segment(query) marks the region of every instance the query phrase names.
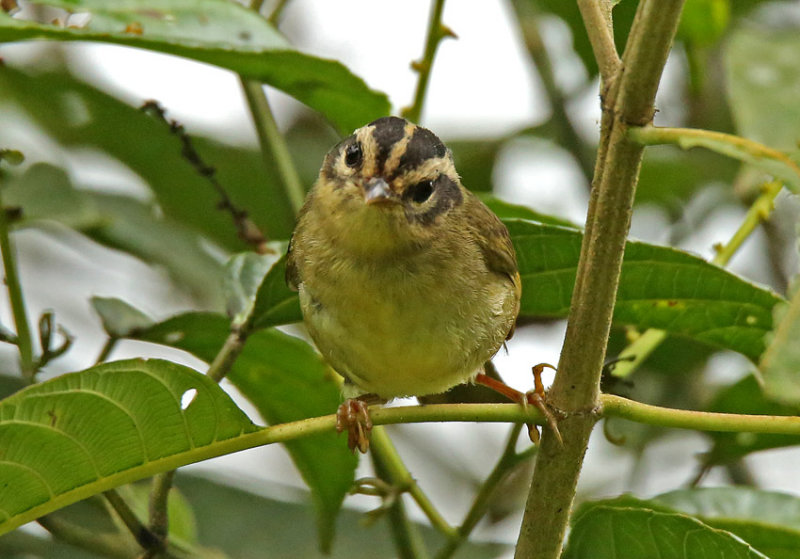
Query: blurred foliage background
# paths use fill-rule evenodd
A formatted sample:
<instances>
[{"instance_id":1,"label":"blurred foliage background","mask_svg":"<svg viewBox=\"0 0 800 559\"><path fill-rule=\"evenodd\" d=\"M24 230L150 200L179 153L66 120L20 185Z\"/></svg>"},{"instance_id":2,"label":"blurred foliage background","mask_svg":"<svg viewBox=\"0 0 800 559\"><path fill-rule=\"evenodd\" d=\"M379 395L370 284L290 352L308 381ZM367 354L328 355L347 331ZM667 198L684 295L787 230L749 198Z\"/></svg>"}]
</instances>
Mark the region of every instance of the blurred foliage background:
<instances>
[{"instance_id":1,"label":"blurred foliage background","mask_svg":"<svg viewBox=\"0 0 800 559\"><path fill-rule=\"evenodd\" d=\"M93 295L122 298L153 316L145 331L119 336L164 342L154 324L179 312L224 311L223 274L227 258L248 248L219 204L219 195L182 153L181 139L167 123L140 109L146 98L102 76L83 40L117 43L211 64L269 84L277 120L303 188L312 186L325 152L354 127L411 102L407 86L381 93L366 68L360 78L351 72L366 46L352 35L385 27L386 38L374 50L390 52L396 42L419 54L429 4L383 3L382 10L413 12L397 19L421 39L413 43L375 19L366 2L338 2L326 9L311 1L289 1L274 35L221 0L207 0L192 8L214 21L215 34L198 37L196 28L167 25L152 27L145 11L108 9L100 1L19 1L20 12L0 18L0 107L0 147L22 151L25 162L4 172L3 203L23 210L15 226L24 286L33 317L50 308L76 341L68 353L44 368L43 378L89 367L107 338L88 300ZM443 19L458 36L479 37L486 58L471 66L447 66L462 39L445 39L432 73L431 99L421 121L438 131L453 152L465 186L542 212L545 218L581 222L592 174L599 116L597 68L576 4L559 0L507 0L474 7L448 3ZM658 99L656 123L735 133L797 156L800 121L800 7L797 1L688 0ZM236 557L308 557L317 555L311 499L283 450L271 447L191 469L176 478L181 495L173 533ZM644 496L695 484L743 484L800 494L800 484L789 468L798 460L797 437L688 434L610 420L593 443L579 495L582 500L632 491ZM711 151L664 146L647 149L637 195L632 236L709 255L714 244L728 239L764 183L764 174ZM797 406L771 402L760 394L751 363L739 355L684 339L668 338L632 378L607 377L604 390L662 406L744 413L797 414ZM292 229L294 211L276 160L260 149L251 130L214 134L191 103L172 105L158 98L170 118L176 114L198 152L237 207L242 208L270 240L285 241ZM399 426L391 430L411 470L453 522L460 518L503 444L505 430L496 426ZM529 118L515 114L496 123L439 116L437 94L452 98L469 91L493 63L510 69L509 51L493 51L498 27L482 37L481 12L504 13L499 32L512 37L521 73L507 70L499 89L533 88L538 105ZM785 296L796 267L797 201L783 192L771 218L733 261L730 269ZM504 557L515 537L531 464L527 460L506 478L474 543L462 548L458 557ZM526 387L525 363L557 360L563 321L526 317L506 355L496 359L502 375ZM363 529L361 511L377 506L374 497L347 498L346 512L339 517L334 557L394 557L387 526L379 521ZM0 538L0 556L87 557L91 554L28 528ZM200 339L188 339L179 354L135 340L119 343L113 356L164 355L202 370L211 357ZM244 366L226 386L250 415L289 421L276 410L235 392L255 393ZM98 529L112 529L97 502L83 502L56 514ZM638 2L621 0L613 11L617 45L622 50ZM16 352L0 347L0 394L15 391ZM610 339L609 357L618 354L631 332L619 326ZM275 354L266 336L251 349L254 362ZM198 336L228 326L194 316ZM328 9L342 13L320 38L315 36ZM286 355L275 376L292 369L295 357ZM404 74L412 84L414 74L404 66L380 70ZM439 538L426 526L421 533L431 546ZM488 95L481 103L496 110L503 103ZM1 322L11 324L10 309L3 299ZM163 1L161 8L181 10L181 2ZM159 81L181 81L177 74L153 76ZM325 59L302 55L305 45ZM361 463L358 475L371 474L370 465ZM143 21L144 34L130 25ZM32 41L41 37L71 41Z\"/></svg>"}]
</instances>

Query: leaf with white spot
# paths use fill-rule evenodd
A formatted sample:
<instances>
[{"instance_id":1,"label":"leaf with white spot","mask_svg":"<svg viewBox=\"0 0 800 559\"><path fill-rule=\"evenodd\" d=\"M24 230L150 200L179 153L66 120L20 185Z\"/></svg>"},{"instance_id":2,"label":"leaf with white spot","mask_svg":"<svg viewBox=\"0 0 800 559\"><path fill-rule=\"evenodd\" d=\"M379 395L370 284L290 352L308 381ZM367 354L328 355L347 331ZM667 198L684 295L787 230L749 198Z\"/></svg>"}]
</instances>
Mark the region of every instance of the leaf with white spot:
<instances>
[{"instance_id":1,"label":"leaf with white spot","mask_svg":"<svg viewBox=\"0 0 800 559\"><path fill-rule=\"evenodd\" d=\"M81 372L67 374L22 390L0 402L0 535L45 514L113 487L224 453L230 440L258 429L220 388L208 378L186 367L159 360L127 360L97 366ZM191 401L181 399L193 391Z\"/></svg>"}]
</instances>

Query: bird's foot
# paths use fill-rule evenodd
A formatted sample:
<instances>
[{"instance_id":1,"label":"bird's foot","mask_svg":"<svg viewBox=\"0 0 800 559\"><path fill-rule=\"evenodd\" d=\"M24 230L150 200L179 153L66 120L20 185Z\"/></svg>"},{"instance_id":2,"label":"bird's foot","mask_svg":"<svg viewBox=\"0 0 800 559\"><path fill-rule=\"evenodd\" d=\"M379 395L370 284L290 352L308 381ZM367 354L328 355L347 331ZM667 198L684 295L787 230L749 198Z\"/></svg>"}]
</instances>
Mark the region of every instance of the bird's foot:
<instances>
[{"instance_id":1,"label":"bird's foot","mask_svg":"<svg viewBox=\"0 0 800 559\"><path fill-rule=\"evenodd\" d=\"M336 424L336 429L339 434L347 429L348 435L348 447L354 453L356 448L362 453L366 453L369 447L369 438L373 425L369 414L368 403L363 400L357 398L355 399L348 399L338 407L336 415L337 419Z\"/></svg>"},{"instance_id":2,"label":"bird's foot","mask_svg":"<svg viewBox=\"0 0 800 559\"><path fill-rule=\"evenodd\" d=\"M546 402L546 394L541 378L541 374L545 368L556 369L551 365L542 363L532 367L534 379L534 389L525 394L483 373L478 374L475 381L490 388L525 407L532 405L541 412L548 426L561 444L563 444L563 440L560 434L556 419ZM529 436L532 442L538 443L541 438L536 424L527 424Z\"/></svg>"}]
</instances>

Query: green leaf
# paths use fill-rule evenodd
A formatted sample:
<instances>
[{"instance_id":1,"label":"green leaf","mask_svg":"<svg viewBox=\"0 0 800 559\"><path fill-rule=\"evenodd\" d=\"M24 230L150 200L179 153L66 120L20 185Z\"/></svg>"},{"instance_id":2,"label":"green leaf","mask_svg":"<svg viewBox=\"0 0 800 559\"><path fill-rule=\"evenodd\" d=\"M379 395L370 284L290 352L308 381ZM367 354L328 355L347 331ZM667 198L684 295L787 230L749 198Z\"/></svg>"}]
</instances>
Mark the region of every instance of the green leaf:
<instances>
[{"instance_id":1,"label":"green leaf","mask_svg":"<svg viewBox=\"0 0 800 559\"><path fill-rule=\"evenodd\" d=\"M752 374L732 385L721 389L709 406L709 411L726 413L785 416L800 415L800 405L788 406L766 399L761 386ZM729 463L752 452L800 444L800 436L773 434L739 433L715 432L706 434L714 441L714 446L704 458L704 462L711 465Z\"/></svg>"},{"instance_id":2,"label":"green leaf","mask_svg":"<svg viewBox=\"0 0 800 559\"><path fill-rule=\"evenodd\" d=\"M208 457L227 440L258 430L213 381L189 368L158 360L127 360L97 366L78 373L67 374L23 390L0 402L0 504L0 535L47 513L110 488ZM182 401L194 391L191 402Z\"/></svg>"},{"instance_id":3,"label":"green leaf","mask_svg":"<svg viewBox=\"0 0 800 559\"><path fill-rule=\"evenodd\" d=\"M772 559L793 559L800 555L800 499L792 495L746 487L719 487L676 491L661 495L653 499L656 503L660 503L678 511L690 514L710 526L728 531L738 536Z\"/></svg>"},{"instance_id":4,"label":"green leaf","mask_svg":"<svg viewBox=\"0 0 800 559\"><path fill-rule=\"evenodd\" d=\"M726 74L730 105L738 131L741 135L774 148L789 152L796 151L800 133L796 124L800 121L800 105L797 101L797 93L800 89L800 57L796 56L800 48L800 34L790 26L784 29L761 27L743 27L732 34L726 44L725 55Z\"/></svg>"},{"instance_id":5,"label":"green leaf","mask_svg":"<svg viewBox=\"0 0 800 559\"><path fill-rule=\"evenodd\" d=\"M334 413L341 401L340 390L320 356L305 342L274 329L264 329L251 335L227 377L247 399L251 401L269 424L279 424ZM357 459L347 448L345 440L334 433L325 433L284 443L294 462L310 489L318 517L318 528L322 549L329 549L332 540L335 520L345 495L352 486ZM187 313L167 320L137 335L136 339L149 341L182 349L206 361L211 361L218 352L229 332L228 322L223 316L206 313Z\"/></svg>"},{"instance_id":6,"label":"green leaf","mask_svg":"<svg viewBox=\"0 0 800 559\"><path fill-rule=\"evenodd\" d=\"M87 148L96 149L118 160L140 176L154 194L164 215L205 234L230 250L243 250L247 247L238 236L228 213L217 210L219 197L207 180L200 176L181 154L182 147L180 139L169 132L168 126L119 100L64 73L43 73L31 76L6 66L0 66L0 108L21 109L53 139L68 148ZM257 150L231 147L208 139L192 137L193 145L205 162L216 169L216 177L237 207L246 209L250 218L272 238L288 237L294 222L294 214L278 180L274 162L263 158Z\"/></svg>"},{"instance_id":7,"label":"green leaf","mask_svg":"<svg viewBox=\"0 0 800 559\"><path fill-rule=\"evenodd\" d=\"M301 321L302 317L297 294L288 288L285 281L286 251L286 243L273 243L274 253L266 255L257 255L250 252L234 256L228 264L225 286L228 313L235 325L241 326L248 322L247 330L260 329L278 325Z\"/></svg>"},{"instance_id":8,"label":"green leaf","mask_svg":"<svg viewBox=\"0 0 800 559\"><path fill-rule=\"evenodd\" d=\"M235 2L224 0L133 0L126 2L109 2L101 0L35 0L35 4L63 8L71 12L89 13L91 19L82 27L62 26L15 19L0 10L0 43L33 39L54 39L64 41L95 41L136 47L180 56L226 68L247 78L261 81L283 91L323 114L342 132L346 133L374 119L388 114L390 107L387 96L372 90L361 80L340 63L301 53L293 49L273 26L257 14Z\"/></svg>"},{"instance_id":9,"label":"green leaf","mask_svg":"<svg viewBox=\"0 0 800 559\"><path fill-rule=\"evenodd\" d=\"M96 313L100 316L104 330L113 338L124 338L139 330L147 328L153 325L154 321L142 312L119 298L110 298L94 296L91 300L91 304Z\"/></svg>"},{"instance_id":10,"label":"green leaf","mask_svg":"<svg viewBox=\"0 0 800 559\"><path fill-rule=\"evenodd\" d=\"M776 306L774 315L775 328L768 337L768 346L759 363L764 391L767 397L781 403L796 406L800 405L800 345L798 341L800 337L800 275L795 279L793 291L790 301Z\"/></svg>"},{"instance_id":11,"label":"green leaf","mask_svg":"<svg viewBox=\"0 0 800 559\"><path fill-rule=\"evenodd\" d=\"M285 282L286 264L285 250L280 259L276 262L265 276L258 289L253 311L253 328L265 328L289 323L302 321L302 314L297 293L289 289Z\"/></svg>"},{"instance_id":12,"label":"green leaf","mask_svg":"<svg viewBox=\"0 0 800 559\"><path fill-rule=\"evenodd\" d=\"M682 514L665 511L656 504L624 498L617 501L601 501L584 505L574 517L572 527L563 558L569 559L672 559L769 559L727 531L715 529L692 517Z\"/></svg>"},{"instance_id":13,"label":"green leaf","mask_svg":"<svg viewBox=\"0 0 800 559\"><path fill-rule=\"evenodd\" d=\"M284 250L280 251L278 246L273 245L274 252L262 255L251 252L240 253L233 256L226 265L223 281L223 292L226 302L226 311L235 326L242 326L251 316L257 292L262 281Z\"/></svg>"},{"instance_id":14,"label":"green leaf","mask_svg":"<svg viewBox=\"0 0 800 559\"><path fill-rule=\"evenodd\" d=\"M524 219L546 224L568 227L577 228L575 224L562 218L541 213L526 206L512 203L497 198L490 194L478 193L478 197L499 217L503 220L514 219Z\"/></svg>"},{"instance_id":15,"label":"green leaf","mask_svg":"<svg viewBox=\"0 0 800 559\"><path fill-rule=\"evenodd\" d=\"M210 305L219 306L222 265L203 245L197 233L166 217L159 215L153 206L129 197L76 189L62 169L46 164L35 164L4 189L4 203L21 206L22 218L15 226L45 226L49 222L54 221L75 229L103 245L130 253L146 262L163 266L179 284Z\"/></svg>"},{"instance_id":16,"label":"green leaf","mask_svg":"<svg viewBox=\"0 0 800 559\"><path fill-rule=\"evenodd\" d=\"M639 329L655 328L739 352L755 361L764 349L764 334L772 328L772 309L781 299L771 292L748 282L725 270L687 253L671 248L630 241L626 247L614 316L615 323L636 325ZM516 249L523 285L520 315L558 317L567 315L574 285L582 236L578 230L533 223L521 220L507 220L507 225Z\"/></svg>"}]
</instances>

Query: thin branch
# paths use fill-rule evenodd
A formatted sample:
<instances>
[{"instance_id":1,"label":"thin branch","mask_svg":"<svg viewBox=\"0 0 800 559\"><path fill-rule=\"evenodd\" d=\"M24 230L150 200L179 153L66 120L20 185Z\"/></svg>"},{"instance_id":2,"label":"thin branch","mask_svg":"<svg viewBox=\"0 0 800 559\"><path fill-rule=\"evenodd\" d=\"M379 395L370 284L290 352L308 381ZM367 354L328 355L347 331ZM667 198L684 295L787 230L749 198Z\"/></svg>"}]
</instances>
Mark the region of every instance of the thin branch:
<instances>
[{"instance_id":1,"label":"thin branch","mask_svg":"<svg viewBox=\"0 0 800 559\"><path fill-rule=\"evenodd\" d=\"M151 531L148 527L144 525L129 506L114 488L104 492L104 496L119 518L141 547L146 550L156 549L160 550L164 549L165 545L164 539Z\"/></svg>"},{"instance_id":2,"label":"thin branch","mask_svg":"<svg viewBox=\"0 0 800 559\"><path fill-rule=\"evenodd\" d=\"M684 149L689 149L693 147L703 147L743 162L757 165L765 159L779 163L785 170L785 174L779 177L794 185L800 187L800 166L784 153L754 141L742 137L724 133L699 129L644 126L630 128L628 133L633 140L645 145L653 145L674 144Z\"/></svg>"},{"instance_id":3,"label":"thin branch","mask_svg":"<svg viewBox=\"0 0 800 559\"><path fill-rule=\"evenodd\" d=\"M218 383L227 375L236 359L244 348L244 344L246 340L246 335L243 330L234 330L228 337L223 346L215 357L206 374L210 378Z\"/></svg>"},{"instance_id":4,"label":"thin branch","mask_svg":"<svg viewBox=\"0 0 800 559\"><path fill-rule=\"evenodd\" d=\"M265 160L274 160L285 193L294 211L297 212L301 208L305 198L305 192L285 140L279 130L271 109L262 84L257 81L240 78L240 82L256 129L262 154Z\"/></svg>"},{"instance_id":5,"label":"thin branch","mask_svg":"<svg viewBox=\"0 0 800 559\"><path fill-rule=\"evenodd\" d=\"M4 276L16 329L16 344L18 348L22 376L31 381L36 369L33 351L33 340L30 326L28 322L26 306L18 271L15 250L10 234L10 226L5 208L0 198L0 249L4 270Z\"/></svg>"},{"instance_id":6,"label":"thin branch","mask_svg":"<svg viewBox=\"0 0 800 559\"><path fill-rule=\"evenodd\" d=\"M267 19L272 24L276 26L280 19L283 11L288 4L290 0L278 0L278 1L270 14ZM264 0L254 0L251 5L251 9L258 11L257 5L262 3Z\"/></svg>"},{"instance_id":7,"label":"thin branch","mask_svg":"<svg viewBox=\"0 0 800 559\"><path fill-rule=\"evenodd\" d=\"M800 416L778 416L735 414L683 410L660 407L637 402L613 395L603 395L601 414L605 417L618 417L644 424L662 427L688 429L701 431L722 432L762 433L795 435L800 433Z\"/></svg>"},{"instance_id":8,"label":"thin branch","mask_svg":"<svg viewBox=\"0 0 800 559\"><path fill-rule=\"evenodd\" d=\"M418 74L418 78L412 105L403 109L401 114L406 118L414 122L419 122L421 117L435 55L440 42L447 37L456 37L455 33L441 22L444 5L444 0L432 0L431 11L428 23L424 53L421 60L412 62L411 66Z\"/></svg>"},{"instance_id":9,"label":"thin branch","mask_svg":"<svg viewBox=\"0 0 800 559\"><path fill-rule=\"evenodd\" d=\"M95 365L101 364L106 361L119 341L119 338L109 337L104 344L99 354L95 361Z\"/></svg>"},{"instance_id":10,"label":"thin branch","mask_svg":"<svg viewBox=\"0 0 800 559\"><path fill-rule=\"evenodd\" d=\"M456 535L456 531L444 518L439 512L411 475L385 431L381 429L375 429L371 438L371 444L373 452L379 455L382 463L390 476L390 480L393 486L408 492L429 520L434 528L446 537L451 538Z\"/></svg>"},{"instance_id":11,"label":"thin branch","mask_svg":"<svg viewBox=\"0 0 800 559\"><path fill-rule=\"evenodd\" d=\"M268 427L186 452L174 454L153 460L139 467L112 474L92 483L77 487L12 518L4 525L3 530L10 530L53 511L106 490L193 463L265 445L299 439L335 430L336 414L322 416ZM611 395L601 395L597 407L588 412L595 420L604 417L620 417L634 421L659 426L707 431L760 433L800 435L800 416L746 415L689 411L651 406ZM370 409L374 425L384 425L406 423L451 422L537 423L541 425L546 423L540 412L533 406L523 407L516 404L433 404L429 405ZM566 418L586 416L587 412L579 410L568 414ZM565 439L565 447L569 446L569 441Z\"/></svg>"},{"instance_id":12,"label":"thin branch","mask_svg":"<svg viewBox=\"0 0 800 559\"><path fill-rule=\"evenodd\" d=\"M387 502L388 521L393 540L399 559L427 559L428 555L427 549L417 529L408 517L403 500L395 497L389 505ZM372 448L371 456L376 475L381 479L387 480L392 487L399 491L404 490L404 477L407 473L407 469L401 462L390 440L383 429L379 427L373 430L371 444Z\"/></svg>"},{"instance_id":13,"label":"thin branch","mask_svg":"<svg viewBox=\"0 0 800 559\"><path fill-rule=\"evenodd\" d=\"M168 516L168 509L169 495L175 472L174 470L161 475L154 477L149 502L149 526L151 531L160 538L167 538L169 521Z\"/></svg>"},{"instance_id":14,"label":"thin branch","mask_svg":"<svg viewBox=\"0 0 800 559\"><path fill-rule=\"evenodd\" d=\"M457 536L449 540L436 556L436 559L449 559L467 539L477 524L484 516L489 507L490 499L499 485L510 471L518 464L524 460L530 458L530 453L516 453L515 447L522 428L522 424L515 424L511 430L504 450L492 471L482 484L469 510L457 531Z\"/></svg>"},{"instance_id":15,"label":"thin branch","mask_svg":"<svg viewBox=\"0 0 800 559\"><path fill-rule=\"evenodd\" d=\"M144 103L141 110L148 114L152 115L168 125L170 133L178 137L182 145L181 156L195 169L197 173L209 182L220 198L217 208L229 213L232 219L238 235L240 239L252 246L254 251L262 254L270 251L267 242L267 238L254 222L249 217L247 211L235 205L225 189L216 177L216 168L206 163L199 154L195 148L191 138L180 123L172 119L167 119L166 112L156 101L151 100Z\"/></svg>"},{"instance_id":16,"label":"thin branch","mask_svg":"<svg viewBox=\"0 0 800 559\"><path fill-rule=\"evenodd\" d=\"M677 26L683 4L682 0L643 0L639 5L623 58L624 73L613 81L603 104L604 113L599 168L601 173L594 181L564 345L555 380L547 400L559 412L567 412L558 424L564 441L563 447L547 429L543 435L515 554L515 558L555 559L559 557L580 471L597 414L599 386L631 215L643 148L628 138L626 130L630 125L645 125L653 119L655 95ZM583 12L587 13L586 28L592 38L594 49L598 49L598 32L603 40L612 40L607 25L599 27L593 18L603 7L597 2L583 4ZM598 51L598 61L609 79L609 57Z\"/></svg>"},{"instance_id":17,"label":"thin branch","mask_svg":"<svg viewBox=\"0 0 800 559\"><path fill-rule=\"evenodd\" d=\"M599 69L600 75L604 82L609 82L614 79L620 67L621 61L615 45L612 19L611 15L613 4L610 0L578 0L578 5Z\"/></svg>"},{"instance_id":18,"label":"thin branch","mask_svg":"<svg viewBox=\"0 0 800 559\"><path fill-rule=\"evenodd\" d=\"M124 559L129 559L136 551L130 540L126 541L116 535L98 534L93 531L71 523L57 517L48 515L39 519L38 523L57 539L77 547L105 557Z\"/></svg>"}]
</instances>

